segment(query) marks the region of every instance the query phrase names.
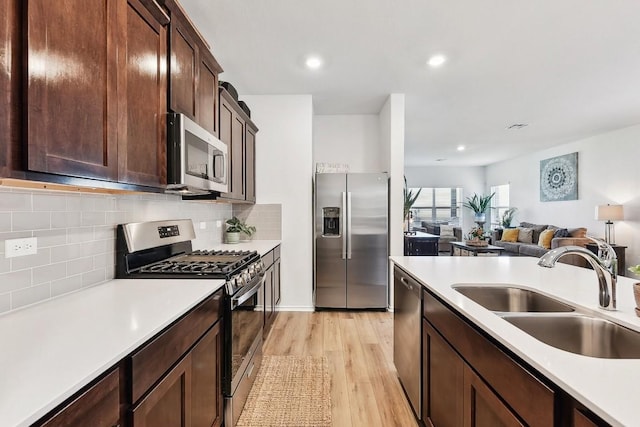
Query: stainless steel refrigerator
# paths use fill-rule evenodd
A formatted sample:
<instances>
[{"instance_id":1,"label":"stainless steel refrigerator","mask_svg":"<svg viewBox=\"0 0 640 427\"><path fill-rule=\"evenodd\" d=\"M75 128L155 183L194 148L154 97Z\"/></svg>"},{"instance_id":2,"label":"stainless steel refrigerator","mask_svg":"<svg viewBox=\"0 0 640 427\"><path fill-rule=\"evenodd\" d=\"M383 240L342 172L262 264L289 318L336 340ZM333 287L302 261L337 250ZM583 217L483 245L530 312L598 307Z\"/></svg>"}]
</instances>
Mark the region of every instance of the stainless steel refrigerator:
<instances>
[{"instance_id":1,"label":"stainless steel refrigerator","mask_svg":"<svg viewBox=\"0 0 640 427\"><path fill-rule=\"evenodd\" d=\"M329 173L316 173L315 178L314 229L315 257L314 286L315 306L319 308L373 308L387 308L388 304L388 177L386 173L357 173L351 174Z\"/></svg>"}]
</instances>

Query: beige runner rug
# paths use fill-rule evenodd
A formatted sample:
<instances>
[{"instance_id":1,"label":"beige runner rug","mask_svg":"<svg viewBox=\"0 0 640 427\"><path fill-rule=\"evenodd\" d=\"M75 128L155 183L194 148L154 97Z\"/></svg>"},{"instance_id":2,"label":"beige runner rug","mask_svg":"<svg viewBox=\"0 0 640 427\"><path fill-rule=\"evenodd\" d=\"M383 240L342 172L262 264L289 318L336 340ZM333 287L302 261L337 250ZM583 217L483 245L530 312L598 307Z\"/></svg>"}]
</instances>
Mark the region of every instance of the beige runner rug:
<instances>
[{"instance_id":1,"label":"beige runner rug","mask_svg":"<svg viewBox=\"0 0 640 427\"><path fill-rule=\"evenodd\" d=\"M328 363L326 357L298 356L264 356L261 367L238 422L237 427L331 427L331 410L330 379L328 369Z\"/></svg>"}]
</instances>

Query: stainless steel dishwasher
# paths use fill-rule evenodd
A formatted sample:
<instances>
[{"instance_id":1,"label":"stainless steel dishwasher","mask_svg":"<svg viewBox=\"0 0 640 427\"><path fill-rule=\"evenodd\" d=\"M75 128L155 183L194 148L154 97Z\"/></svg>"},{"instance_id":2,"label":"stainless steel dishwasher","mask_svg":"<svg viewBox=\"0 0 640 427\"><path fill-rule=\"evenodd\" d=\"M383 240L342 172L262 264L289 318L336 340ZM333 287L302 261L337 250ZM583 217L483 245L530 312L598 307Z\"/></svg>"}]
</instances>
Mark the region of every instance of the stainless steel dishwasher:
<instances>
[{"instance_id":1,"label":"stainless steel dishwasher","mask_svg":"<svg viewBox=\"0 0 640 427\"><path fill-rule=\"evenodd\" d=\"M394 269L394 363L401 383L416 416L420 420L421 412L421 382L422 378L421 371L421 346L422 288L420 284L397 266Z\"/></svg>"}]
</instances>

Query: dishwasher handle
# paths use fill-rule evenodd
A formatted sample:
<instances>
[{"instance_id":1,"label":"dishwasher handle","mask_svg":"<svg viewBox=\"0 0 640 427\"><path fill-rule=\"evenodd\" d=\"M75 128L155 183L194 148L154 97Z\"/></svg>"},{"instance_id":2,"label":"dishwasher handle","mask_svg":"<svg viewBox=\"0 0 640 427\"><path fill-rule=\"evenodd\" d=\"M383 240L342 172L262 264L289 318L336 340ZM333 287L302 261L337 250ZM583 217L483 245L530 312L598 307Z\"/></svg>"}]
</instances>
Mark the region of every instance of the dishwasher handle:
<instances>
[{"instance_id":1,"label":"dishwasher handle","mask_svg":"<svg viewBox=\"0 0 640 427\"><path fill-rule=\"evenodd\" d=\"M410 283L408 279L406 278L401 276L400 279L401 284L406 288L412 293L419 296L420 294L420 289L421 287L416 283Z\"/></svg>"}]
</instances>

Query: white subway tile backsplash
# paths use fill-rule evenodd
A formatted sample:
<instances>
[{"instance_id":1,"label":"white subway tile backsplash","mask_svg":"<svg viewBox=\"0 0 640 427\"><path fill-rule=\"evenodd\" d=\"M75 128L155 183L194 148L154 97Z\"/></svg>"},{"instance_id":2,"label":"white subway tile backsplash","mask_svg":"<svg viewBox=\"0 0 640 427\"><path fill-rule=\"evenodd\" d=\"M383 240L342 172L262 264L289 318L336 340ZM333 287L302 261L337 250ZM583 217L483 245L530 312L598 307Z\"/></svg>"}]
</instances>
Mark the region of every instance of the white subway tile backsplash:
<instances>
[{"instance_id":1,"label":"white subway tile backsplash","mask_svg":"<svg viewBox=\"0 0 640 427\"><path fill-rule=\"evenodd\" d=\"M55 229L58 228L64 228L81 227L81 212L75 212L67 211L65 212L51 212L51 228Z\"/></svg>"},{"instance_id":2,"label":"white subway tile backsplash","mask_svg":"<svg viewBox=\"0 0 640 427\"><path fill-rule=\"evenodd\" d=\"M10 232L11 230L11 214L9 213L0 213L0 232Z\"/></svg>"},{"instance_id":3,"label":"white subway tile backsplash","mask_svg":"<svg viewBox=\"0 0 640 427\"><path fill-rule=\"evenodd\" d=\"M45 229L50 229L51 225L51 212L12 212L12 231L34 230Z\"/></svg>"},{"instance_id":4,"label":"white subway tile backsplash","mask_svg":"<svg viewBox=\"0 0 640 427\"><path fill-rule=\"evenodd\" d=\"M98 226L94 227L94 239L96 240L115 239L116 235L115 228L112 224L107 226Z\"/></svg>"},{"instance_id":5,"label":"white subway tile backsplash","mask_svg":"<svg viewBox=\"0 0 640 427\"><path fill-rule=\"evenodd\" d=\"M115 266L115 252L110 252L108 253L98 254L93 257L94 268L100 268L104 267L109 269Z\"/></svg>"},{"instance_id":6,"label":"white subway tile backsplash","mask_svg":"<svg viewBox=\"0 0 640 427\"><path fill-rule=\"evenodd\" d=\"M32 272L29 268L25 270L16 271L0 274L0 294L3 293L13 291L31 286L31 280Z\"/></svg>"},{"instance_id":7,"label":"white subway tile backsplash","mask_svg":"<svg viewBox=\"0 0 640 427\"><path fill-rule=\"evenodd\" d=\"M82 244L76 243L53 247L51 249L51 262L53 263L75 259L80 258L84 256Z\"/></svg>"},{"instance_id":8,"label":"white subway tile backsplash","mask_svg":"<svg viewBox=\"0 0 640 427\"><path fill-rule=\"evenodd\" d=\"M105 268L101 268L87 272L82 275L82 279L83 287L89 286L100 283L105 281Z\"/></svg>"},{"instance_id":9,"label":"white subway tile backsplash","mask_svg":"<svg viewBox=\"0 0 640 427\"><path fill-rule=\"evenodd\" d=\"M0 295L0 313L6 312L10 310L11 308L11 294L7 293L5 294Z\"/></svg>"},{"instance_id":10,"label":"white subway tile backsplash","mask_svg":"<svg viewBox=\"0 0 640 427\"><path fill-rule=\"evenodd\" d=\"M67 229L67 243L73 244L74 243L79 243L86 242L94 240L94 227L82 227L80 228L71 228Z\"/></svg>"},{"instance_id":11,"label":"white subway tile backsplash","mask_svg":"<svg viewBox=\"0 0 640 427\"><path fill-rule=\"evenodd\" d=\"M93 211L95 212L82 212L82 217L81 222L82 226L97 226L106 224L106 214L103 210L103 212Z\"/></svg>"},{"instance_id":12,"label":"white subway tile backsplash","mask_svg":"<svg viewBox=\"0 0 640 427\"><path fill-rule=\"evenodd\" d=\"M27 288L12 292L11 297L11 303L12 309L15 309L47 299L51 297L51 290L50 283L43 284Z\"/></svg>"},{"instance_id":13,"label":"white subway tile backsplash","mask_svg":"<svg viewBox=\"0 0 640 427\"><path fill-rule=\"evenodd\" d=\"M29 193L3 193L0 199L0 212L25 211L32 211L32 195Z\"/></svg>"},{"instance_id":14,"label":"white subway tile backsplash","mask_svg":"<svg viewBox=\"0 0 640 427\"><path fill-rule=\"evenodd\" d=\"M33 232L34 237L37 237L38 248L42 248L47 247L63 245L67 243L67 233L66 229L56 229L52 230L38 230Z\"/></svg>"},{"instance_id":15,"label":"white subway tile backsplash","mask_svg":"<svg viewBox=\"0 0 640 427\"><path fill-rule=\"evenodd\" d=\"M115 247L116 225L128 222L184 218L191 218L196 226L196 240L193 247L208 248L223 240L221 230L215 229L215 221L230 218L232 214L232 205L182 201L180 196L160 194L103 195L84 193L69 193L44 190L9 190L3 186L0 198L0 313L109 280L115 277ZM8 259L4 258L4 239L38 237L38 255ZM207 223L207 230L199 230L198 224L202 221ZM261 231L266 232L266 222Z\"/></svg>"},{"instance_id":16,"label":"white subway tile backsplash","mask_svg":"<svg viewBox=\"0 0 640 427\"><path fill-rule=\"evenodd\" d=\"M82 282L82 275L77 275L75 276L68 276L63 279L57 280L51 282L51 296L53 297L75 291L83 287Z\"/></svg>"},{"instance_id":17,"label":"white subway tile backsplash","mask_svg":"<svg viewBox=\"0 0 640 427\"><path fill-rule=\"evenodd\" d=\"M71 260L67 262L67 275L74 275L84 273L93 270L93 257L88 257Z\"/></svg>"},{"instance_id":18,"label":"white subway tile backsplash","mask_svg":"<svg viewBox=\"0 0 640 427\"><path fill-rule=\"evenodd\" d=\"M65 261L60 263L51 264L39 267L33 269L32 279L33 285L56 280L64 278L67 276L67 270Z\"/></svg>"},{"instance_id":19,"label":"white subway tile backsplash","mask_svg":"<svg viewBox=\"0 0 640 427\"><path fill-rule=\"evenodd\" d=\"M48 193L33 193L33 211L63 211L67 210L66 205L66 196L62 193L46 194Z\"/></svg>"},{"instance_id":20,"label":"white subway tile backsplash","mask_svg":"<svg viewBox=\"0 0 640 427\"><path fill-rule=\"evenodd\" d=\"M69 211L81 211L82 207L82 195L80 194L73 194L71 195L65 195L66 199L66 210Z\"/></svg>"},{"instance_id":21,"label":"white subway tile backsplash","mask_svg":"<svg viewBox=\"0 0 640 427\"><path fill-rule=\"evenodd\" d=\"M10 259L5 257L4 253L0 253L0 273L5 273L10 271L10 267L11 263L10 264ZM3 250L4 248L4 243L2 242Z\"/></svg>"},{"instance_id":22,"label":"white subway tile backsplash","mask_svg":"<svg viewBox=\"0 0 640 427\"><path fill-rule=\"evenodd\" d=\"M12 258L11 261L11 270L14 271L26 269L40 266L45 265L50 263L50 248L38 248L36 254Z\"/></svg>"}]
</instances>

